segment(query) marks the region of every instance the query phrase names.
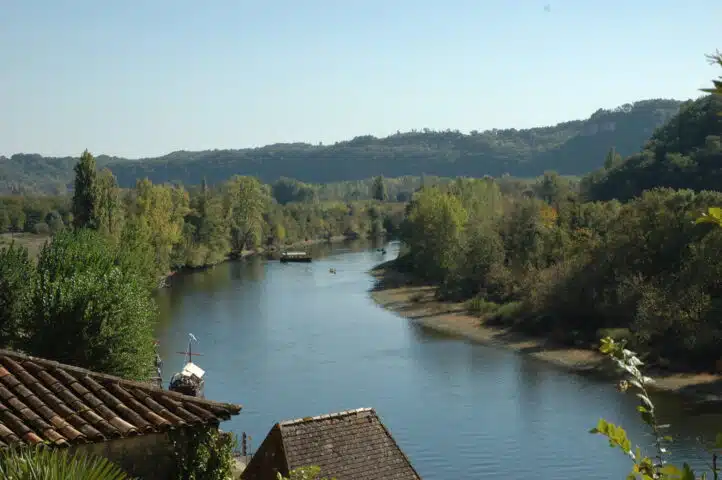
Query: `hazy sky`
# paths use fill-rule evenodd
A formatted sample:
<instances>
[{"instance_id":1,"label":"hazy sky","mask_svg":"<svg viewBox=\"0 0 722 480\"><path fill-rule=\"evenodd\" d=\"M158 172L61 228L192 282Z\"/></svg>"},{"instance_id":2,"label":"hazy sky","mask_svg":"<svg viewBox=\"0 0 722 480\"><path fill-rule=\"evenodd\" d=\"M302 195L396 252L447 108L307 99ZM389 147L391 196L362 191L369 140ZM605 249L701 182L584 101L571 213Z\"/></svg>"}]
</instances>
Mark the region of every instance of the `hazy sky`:
<instances>
[{"instance_id":1,"label":"hazy sky","mask_svg":"<svg viewBox=\"0 0 722 480\"><path fill-rule=\"evenodd\" d=\"M78 155L86 147L93 152L134 157L158 155L181 149L241 148L279 142L332 142L366 134L381 136L415 128L474 130L545 125L587 117L597 109L654 97L690 99L722 72L707 64L704 55L722 47L719 29L722 7L720 0L437 0L117 0L0 0L0 154L23 152L50 155Z\"/></svg>"}]
</instances>

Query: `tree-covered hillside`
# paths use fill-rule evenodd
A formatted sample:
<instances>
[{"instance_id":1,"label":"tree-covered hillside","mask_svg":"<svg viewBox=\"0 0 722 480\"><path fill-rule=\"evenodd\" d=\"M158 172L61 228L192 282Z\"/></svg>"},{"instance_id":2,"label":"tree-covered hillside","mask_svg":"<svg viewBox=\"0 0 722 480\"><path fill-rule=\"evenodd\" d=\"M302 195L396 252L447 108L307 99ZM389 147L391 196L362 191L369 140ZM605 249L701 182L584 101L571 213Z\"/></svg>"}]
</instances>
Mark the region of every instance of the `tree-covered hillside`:
<instances>
[{"instance_id":1,"label":"tree-covered hillside","mask_svg":"<svg viewBox=\"0 0 722 480\"><path fill-rule=\"evenodd\" d=\"M590 198L596 200L607 200L615 198L623 201L639 195L645 190L657 187L668 187L677 189L708 190L720 190L722 183L722 97L715 95L709 95L682 105L680 112L662 127L658 129L641 151L623 160L617 157L599 170L584 178L583 187Z\"/></svg>"},{"instance_id":2,"label":"tree-covered hillside","mask_svg":"<svg viewBox=\"0 0 722 480\"><path fill-rule=\"evenodd\" d=\"M361 180L377 175L392 177L426 174L447 177L509 174L518 177L535 177L551 169L565 175L584 174L601 166L610 147L625 156L638 151L657 128L678 112L680 101L656 99L628 104L612 110L600 109L587 119L567 122L553 126L519 130L515 129L493 130L463 134L458 131L415 131L395 134L385 138L362 136L332 145L276 144L254 149L218 150L195 152L179 151L161 157L133 160L99 155L98 166L108 166L116 176L121 187L133 187L137 179L146 177L155 183L178 181L189 185L198 184L204 176L209 183L220 183L235 174L255 176L265 182L272 182L283 176L314 183ZM18 154L8 158L0 157L0 193L21 192L60 193L71 184L75 158L54 158L31 154Z\"/></svg>"}]
</instances>

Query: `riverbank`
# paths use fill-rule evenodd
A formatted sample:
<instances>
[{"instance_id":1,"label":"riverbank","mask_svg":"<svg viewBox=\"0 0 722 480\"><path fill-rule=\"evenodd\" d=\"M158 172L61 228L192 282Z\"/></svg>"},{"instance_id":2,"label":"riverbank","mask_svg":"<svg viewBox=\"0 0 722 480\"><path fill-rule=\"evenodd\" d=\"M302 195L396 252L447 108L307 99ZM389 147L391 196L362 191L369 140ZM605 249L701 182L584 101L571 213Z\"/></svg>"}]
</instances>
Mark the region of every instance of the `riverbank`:
<instances>
[{"instance_id":1,"label":"riverbank","mask_svg":"<svg viewBox=\"0 0 722 480\"><path fill-rule=\"evenodd\" d=\"M389 264L381 264L369 273L376 279L376 285L371 292L371 296L378 305L431 329L477 343L492 345L514 351L554 365L571 372L594 375L610 379L620 379L620 374L613 369L610 361L596 350L564 346L545 338L534 337L514 331L507 327L485 324L481 318L470 314L463 303L439 302L434 297L435 287L417 283L411 277L388 268ZM722 402L722 375L703 373L681 373L662 371L651 371L647 373L654 378L656 390L689 396L700 402Z\"/></svg>"}]
</instances>

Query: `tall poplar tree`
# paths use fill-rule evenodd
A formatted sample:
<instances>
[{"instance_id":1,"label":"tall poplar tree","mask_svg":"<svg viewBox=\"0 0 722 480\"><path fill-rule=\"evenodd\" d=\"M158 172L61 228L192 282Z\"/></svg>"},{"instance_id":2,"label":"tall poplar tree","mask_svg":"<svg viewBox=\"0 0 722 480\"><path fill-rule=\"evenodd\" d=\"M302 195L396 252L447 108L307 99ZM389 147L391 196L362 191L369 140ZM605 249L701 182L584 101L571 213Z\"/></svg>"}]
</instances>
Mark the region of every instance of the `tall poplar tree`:
<instances>
[{"instance_id":1,"label":"tall poplar tree","mask_svg":"<svg viewBox=\"0 0 722 480\"><path fill-rule=\"evenodd\" d=\"M94 158L90 152L86 149L81 156L79 162L74 166L75 177L73 198L72 202L73 224L74 228L97 228L97 205L98 193L96 163Z\"/></svg>"}]
</instances>

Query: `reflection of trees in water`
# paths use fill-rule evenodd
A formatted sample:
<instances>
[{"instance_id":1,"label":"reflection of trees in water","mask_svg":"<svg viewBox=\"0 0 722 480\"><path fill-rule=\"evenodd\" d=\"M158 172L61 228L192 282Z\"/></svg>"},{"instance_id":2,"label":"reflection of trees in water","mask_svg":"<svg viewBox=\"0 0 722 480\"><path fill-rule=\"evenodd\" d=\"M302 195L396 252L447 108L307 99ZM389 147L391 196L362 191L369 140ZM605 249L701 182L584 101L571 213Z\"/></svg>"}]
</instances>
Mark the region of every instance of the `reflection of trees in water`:
<instances>
[{"instance_id":1,"label":"reflection of trees in water","mask_svg":"<svg viewBox=\"0 0 722 480\"><path fill-rule=\"evenodd\" d=\"M451 338L457 338L459 337L452 336L431 328L425 326L412 320L408 320L408 328L415 340L421 342L427 342L443 340L448 340Z\"/></svg>"},{"instance_id":2,"label":"reflection of trees in water","mask_svg":"<svg viewBox=\"0 0 722 480\"><path fill-rule=\"evenodd\" d=\"M229 262L230 275L230 279L234 281L242 280L249 280L259 282L264 280L265 276L265 264L263 259L259 257L252 257L239 261Z\"/></svg>"},{"instance_id":3,"label":"reflection of trees in water","mask_svg":"<svg viewBox=\"0 0 722 480\"><path fill-rule=\"evenodd\" d=\"M441 373L446 378L461 377L460 382L469 384L471 389L492 392L499 381L503 381L507 374L507 370L514 367L514 355L510 352L468 342L457 336L451 336L424 326L416 322L408 320L408 328L412 338L409 348L410 356L414 363L421 365L425 371L435 374ZM468 401L476 401L474 398ZM462 378L466 376L472 378Z\"/></svg>"},{"instance_id":4,"label":"reflection of trees in water","mask_svg":"<svg viewBox=\"0 0 722 480\"><path fill-rule=\"evenodd\" d=\"M661 393L656 393L653 397L660 423L670 425L669 433L676 441L670 446L673 456L687 460L696 461L698 466L700 461L709 461L712 456L703 452L701 441L707 444L714 443L716 435L722 431L722 418L720 406L716 405L711 407L707 406L701 408L691 400L677 395Z\"/></svg>"},{"instance_id":5,"label":"reflection of trees in water","mask_svg":"<svg viewBox=\"0 0 722 480\"><path fill-rule=\"evenodd\" d=\"M519 395L518 399L520 406L521 414L524 418L525 422L529 424L536 424L539 418L539 411L543 406L543 396L541 392L547 366L542 365L538 362L527 359L520 359L516 376Z\"/></svg>"}]
</instances>

